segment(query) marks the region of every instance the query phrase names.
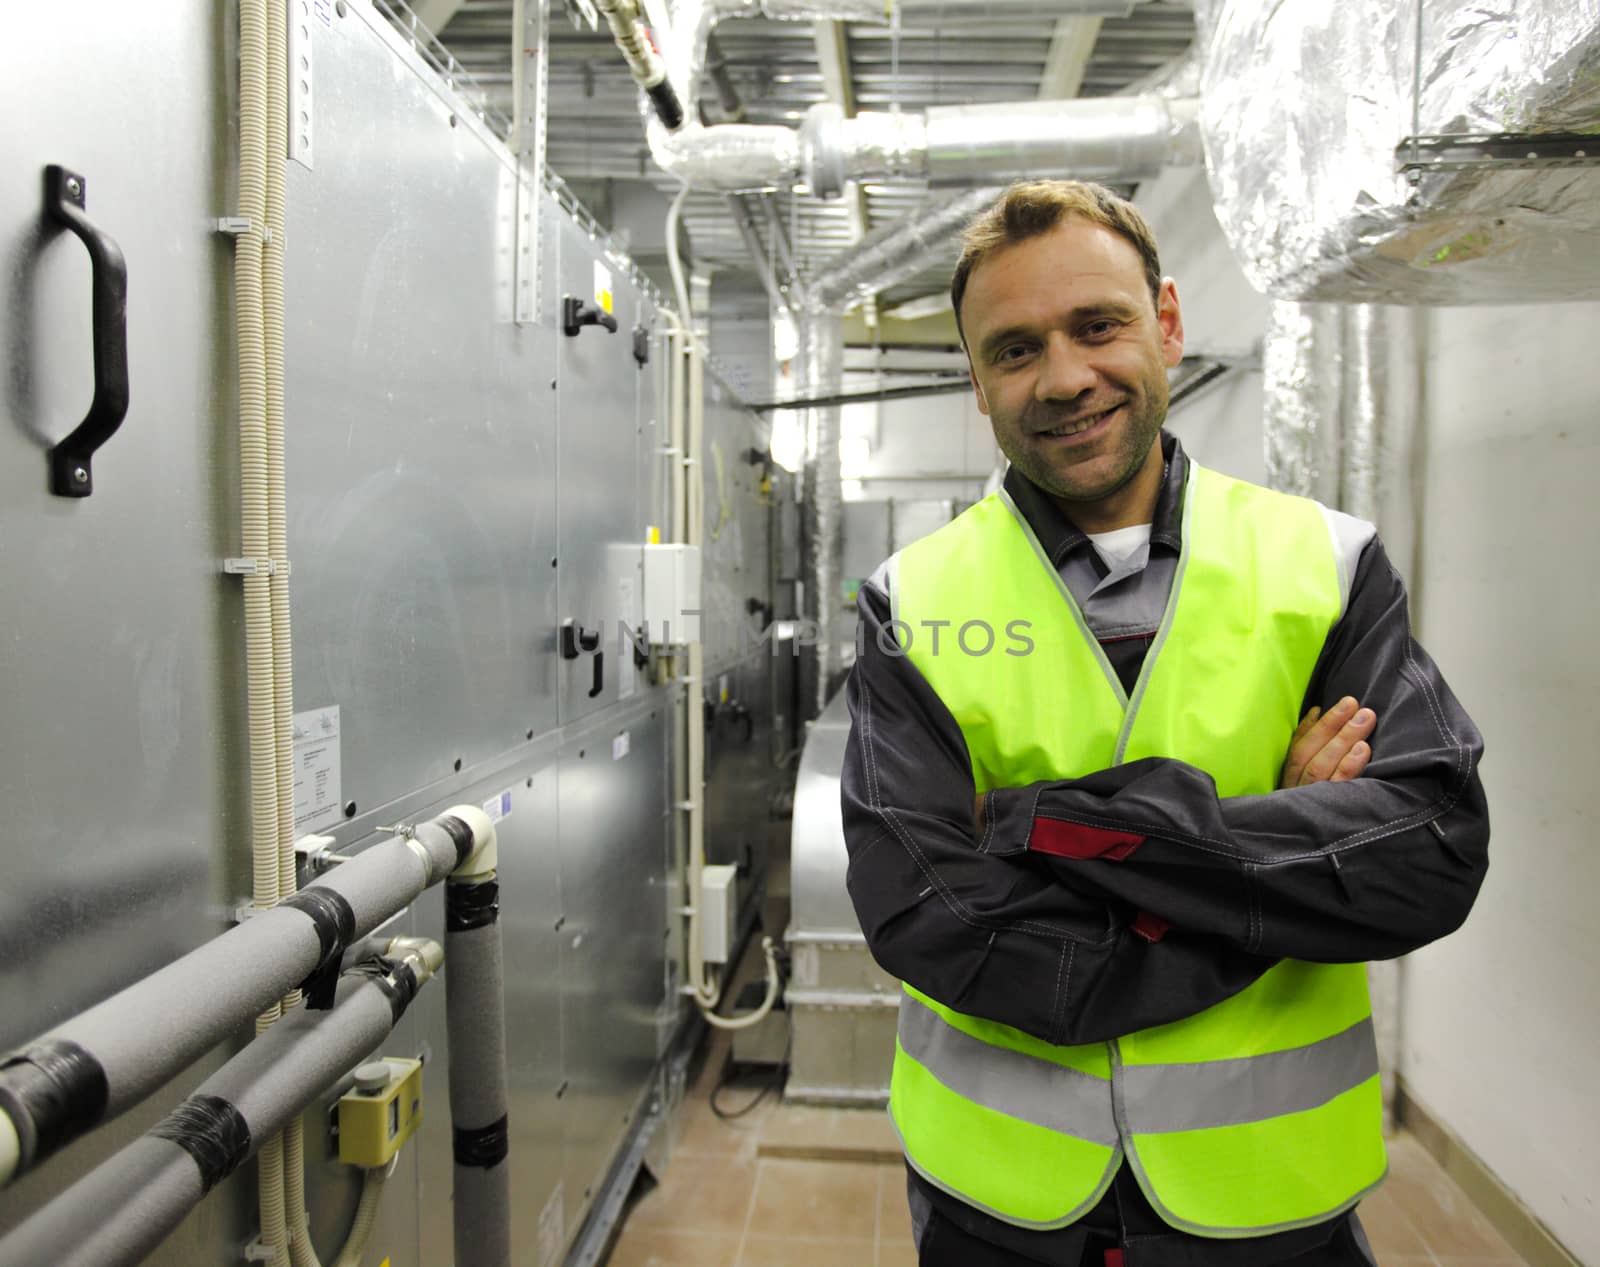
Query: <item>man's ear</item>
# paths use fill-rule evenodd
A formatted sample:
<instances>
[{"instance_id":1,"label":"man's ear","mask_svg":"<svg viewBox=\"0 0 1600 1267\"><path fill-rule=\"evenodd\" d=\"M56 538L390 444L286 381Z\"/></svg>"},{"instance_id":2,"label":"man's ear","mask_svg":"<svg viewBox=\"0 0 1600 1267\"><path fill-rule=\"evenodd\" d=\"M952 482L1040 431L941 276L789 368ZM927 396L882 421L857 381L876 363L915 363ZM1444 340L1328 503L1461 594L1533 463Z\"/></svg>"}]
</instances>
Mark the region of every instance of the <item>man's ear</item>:
<instances>
[{"instance_id":1,"label":"man's ear","mask_svg":"<svg viewBox=\"0 0 1600 1267\"><path fill-rule=\"evenodd\" d=\"M1169 367L1176 367L1182 361L1184 342L1184 330L1177 289L1172 278L1164 278L1161 290L1157 315L1162 341L1164 362Z\"/></svg>"},{"instance_id":2,"label":"man's ear","mask_svg":"<svg viewBox=\"0 0 1600 1267\"><path fill-rule=\"evenodd\" d=\"M981 384L969 363L969 378L974 390L979 411L985 416L989 416L989 407Z\"/></svg>"}]
</instances>

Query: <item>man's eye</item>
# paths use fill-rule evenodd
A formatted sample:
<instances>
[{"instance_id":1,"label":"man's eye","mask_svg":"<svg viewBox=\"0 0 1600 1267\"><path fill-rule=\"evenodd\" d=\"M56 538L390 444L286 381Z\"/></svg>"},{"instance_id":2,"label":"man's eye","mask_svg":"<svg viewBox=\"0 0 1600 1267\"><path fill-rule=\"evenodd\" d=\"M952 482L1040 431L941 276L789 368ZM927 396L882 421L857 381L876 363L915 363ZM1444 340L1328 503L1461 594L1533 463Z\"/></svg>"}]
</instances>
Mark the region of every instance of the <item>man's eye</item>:
<instances>
[{"instance_id":1,"label":"man's eye","mask_svg":"<svg viewBox=\"0 0 1600 1267\"><path fill-rule=\"evenodd\" d=\"M1118 329L1117 324L1109 320L1097 320L1086 325L1083 330L1085 336L1092 339L1108 337Z\"/></svg>"},{"instance_id":2,"label":"man's eye","mask_svg":"<svg viewBox=\"0 0 1600 1267\"><path fill-rule=\"evenodd\" d=\"M1030 349L1028 345L1018 344L1004 346L996 352L994 358L997 363L1019 360L1027 354Z\"/></svg>"}]
</instances>

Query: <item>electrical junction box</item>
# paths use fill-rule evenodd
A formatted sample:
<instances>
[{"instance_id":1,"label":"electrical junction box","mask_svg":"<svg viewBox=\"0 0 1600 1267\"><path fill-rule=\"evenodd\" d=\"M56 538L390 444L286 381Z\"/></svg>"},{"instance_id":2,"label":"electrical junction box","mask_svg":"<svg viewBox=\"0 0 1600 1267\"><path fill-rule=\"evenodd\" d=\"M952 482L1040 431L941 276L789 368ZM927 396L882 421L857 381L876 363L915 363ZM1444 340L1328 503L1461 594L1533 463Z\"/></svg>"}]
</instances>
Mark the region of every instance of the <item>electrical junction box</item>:
<instances>
[{"instance_id":1,"label":"electrical junction box","mask_svg":"<svg viewBox=\"0 0 1600 1267\"><path fill-rule=\"evenodd\" d=\"M338 1100L338 1128L339 1160L344 1163L371 1169L386 1165L416 1130L421 1121L422 1067L421 1060L388 1057L365 1064L356 1070L356 1084Z\"/></svg>"},{"instance_id":2,"label":"electrical junction box","mask_svg":"<svg viewBox=\"0 0 1600 1267\"><path fill-rule=\"evenodd\" d=\"M681 645L701 640L701 556L699 547L681 544L647 544L642 547L643 600L642 618L648 631L648 641L654 645Z\"/></svg>"},{"instance_id":3,"label":"electrical junction box","mask_svg":"<svg viewBox=\"0 0 1600 1267\"><path fill-rule=\"evenodd\" d=\"M707 865L702 872L700 900L701 948L704 961L708 963L727 963L731 954L735 936L738 907L737 892L737 865Z\"/></svg>"}]
</instances>

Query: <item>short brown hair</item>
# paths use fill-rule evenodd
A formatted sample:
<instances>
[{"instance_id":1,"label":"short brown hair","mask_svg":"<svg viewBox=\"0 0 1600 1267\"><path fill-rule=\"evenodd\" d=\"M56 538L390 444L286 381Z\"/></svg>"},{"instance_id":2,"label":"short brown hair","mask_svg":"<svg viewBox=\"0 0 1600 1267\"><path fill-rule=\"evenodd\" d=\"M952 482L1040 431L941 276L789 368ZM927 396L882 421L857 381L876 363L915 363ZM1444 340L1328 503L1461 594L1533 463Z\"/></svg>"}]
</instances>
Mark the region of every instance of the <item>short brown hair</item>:
<instances>
[{"instance_id":1,"label":"short brown hair","mask_svg":"<svg viewBox=\"0 0 1600 1267\"><path fill-rule=\"evenodd\" d=\"M962 249L951 284L951 295L959 334L965 340L961 319L961 305L970 276L977 264L996 249L1043 235L1069 217L1076 216L1109 229L1128 240L1139 253L1153 301L1159 310L1162 275L1156 243L1151 228L1135 206L1100 184L1070 180L1040 180L1012 185L995 204L971 221L961 235Z\"/></svg>"}]
</instances>

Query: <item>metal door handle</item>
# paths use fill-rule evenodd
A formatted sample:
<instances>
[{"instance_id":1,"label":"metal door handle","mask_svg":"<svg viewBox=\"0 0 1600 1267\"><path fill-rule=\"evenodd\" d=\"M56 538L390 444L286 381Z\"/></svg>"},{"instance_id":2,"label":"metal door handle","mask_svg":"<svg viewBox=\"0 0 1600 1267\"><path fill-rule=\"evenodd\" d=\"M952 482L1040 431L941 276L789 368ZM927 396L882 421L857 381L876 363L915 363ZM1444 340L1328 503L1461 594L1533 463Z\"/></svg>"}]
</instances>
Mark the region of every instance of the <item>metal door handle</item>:
<instances>
[{"instance_id":1,"label":"metal door handle","mask_svg":"<svg viewBox=\"0 0 1600 1267\"><path fill-rule=\"evenodd\" d=\"M591 688L588 692L588 698L594 698L600 695L604 688L604 651L595 651L593 657L593 678Z\"/></svg>"},{"instance_id":2,"label":"metal door handle","mask_svg":"<svg viewBox=\"0 0 1600 1267\"><path fill-rule=\"evenodd\" d=\"M615 333L619 327L615 316L603 310L598 304L585 302L574 296L564 296L562 300L562 326L564 334L570 337L578 335L582 328L591 325L599 325L611 333Z\"/></svg>"},{"instance_id":3,"label":"metal door handle","mask_svg":"<svg viewBox=\"0 0 1600 1267\"><path fill-rule=\"evenodd\" d=\"M118 430L126 415L129 403L127 355L127 284L125 258L117 244L86 217L86 179L56 164L45 168L45 215L82 239L91 260L94 393L88 412L76 429L49 451L51 493L78 499L92 494L92 459L94 452Z\"/></svg>"}]
</instances>

